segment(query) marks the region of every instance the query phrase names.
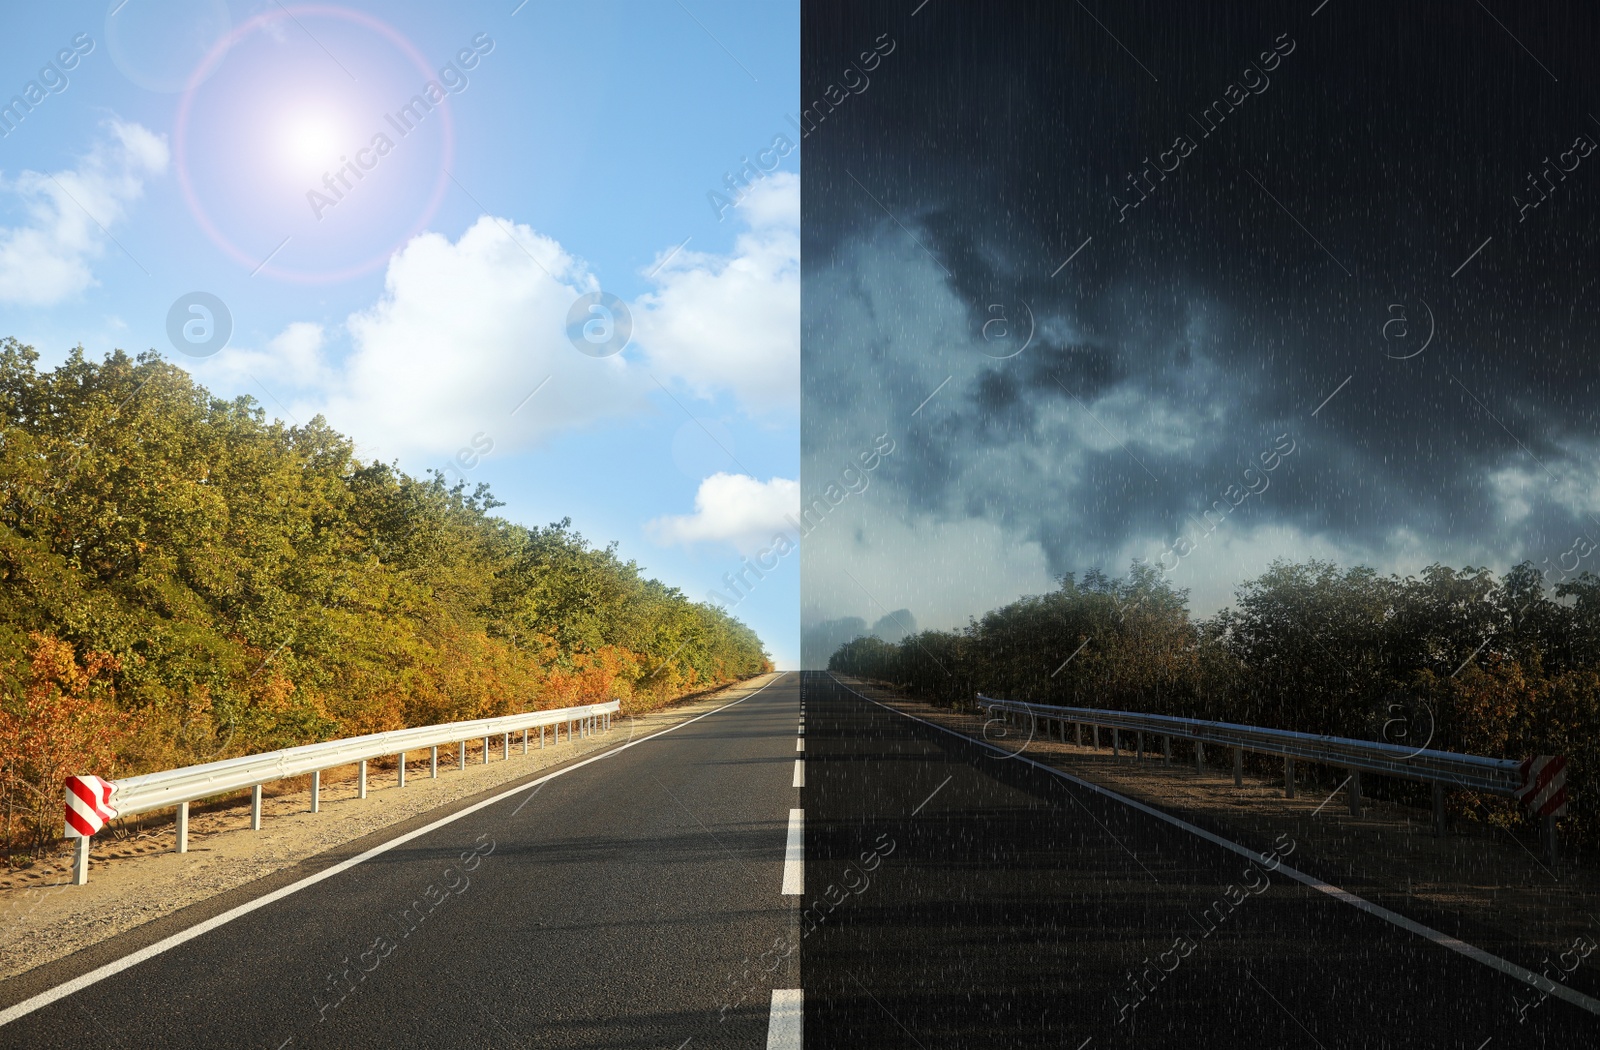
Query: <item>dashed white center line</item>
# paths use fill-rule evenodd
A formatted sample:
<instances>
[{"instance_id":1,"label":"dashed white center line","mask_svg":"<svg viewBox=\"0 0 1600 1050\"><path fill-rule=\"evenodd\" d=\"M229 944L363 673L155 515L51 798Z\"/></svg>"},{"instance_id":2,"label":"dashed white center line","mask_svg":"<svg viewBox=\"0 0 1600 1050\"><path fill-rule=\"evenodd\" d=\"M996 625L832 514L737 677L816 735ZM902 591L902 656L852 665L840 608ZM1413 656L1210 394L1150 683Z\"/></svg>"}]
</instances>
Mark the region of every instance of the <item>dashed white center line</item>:
<instances>
[{"instance_id":1,"label":"dashed white center line","mask_svg":"<svg viewBox=\"0 0 1600 1050\"><path fill-rule=\"evenodd\" d=\"M792 787L796 788L803 788L805 784L804 759L796 759L793 781Z\"/></svg>"},{"instance_id":2,"label":"dashed white center line","mask_svg":"<svg viewBox=\"0 0 1600 1050\"><path fill-rule=\"evenodd\" d=\"M803 994L802 989L774 989L772 995L767 1043L767 1050L802 1050Z\"/></svg>"},{"instance_id":3,"label":"dashed white center line","mask_svg":"<svg viewBox=\"0 0 1600 1050\"><path fill-rule=\"evenodd\" d=\"M803 895L803 844L804 810L799 808L790 809L781 895Z\"/></svg>"}]
</instances>

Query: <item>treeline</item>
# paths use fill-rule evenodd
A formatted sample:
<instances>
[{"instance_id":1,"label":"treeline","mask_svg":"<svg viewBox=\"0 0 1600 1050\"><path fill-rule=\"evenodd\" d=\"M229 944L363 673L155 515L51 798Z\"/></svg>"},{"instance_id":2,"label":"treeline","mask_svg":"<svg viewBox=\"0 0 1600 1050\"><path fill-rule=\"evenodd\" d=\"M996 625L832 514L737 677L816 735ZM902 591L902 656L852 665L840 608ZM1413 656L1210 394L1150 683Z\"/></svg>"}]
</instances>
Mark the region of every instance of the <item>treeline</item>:
<instances>
[{"instance_id":1,"label":"treeline","mask_svg":"<svg viewBox=\"0 0 1600 1050\"><path fill-rule=\"evenodd\" d=\"M593 547L565 521L532 529L496 517L489 489L407 476L387 464L357 460L352 442L317 418L302 427L271 421L252 399L219 400L154 353L87 361L80 349L55 371L38 371L36 351L9 338L0 343L0 815L6 844L59 833L62 777L75 773L122 776L352 734L620 698L632 710L771 669L760 639L745 625L650 578L610 547Z\"/></svg>"},{"instance_id":2,"label":"treeline","mask_svg":"<svg viewBox=\"0 0 1600 1050\"><path fill-rule=\"evenodd\" d=\"M1382 576L1371 569L1280 562L1237 589L1235 605L1208 619L1191 619L1187 591L1173 589L1156 566L1136 563L1126 578L1112 578L1098 571L1062 578L1059 589L996 609L959 631L924 631L892 645L870 636L844 644L830 658L831 670L892 683L923 699L958 705L970 703L975 693L1047 704L1129 710L1220 720L1514 759L1545 753L1568 756L1571 807L1560 828L1572 844L1593 843L1597 834L1593 787L1600 787L1600 581L1589 572L1550 588L1531 563L1498 577L1485 568L1430 566L1417 577ZM1508 801L1454 791L1450 804L1458 814L1507 826L1525 821ZM1399 781L1377 786L1392 797L1421 802L1427 789Z\"/></svg>"}]
</instances>

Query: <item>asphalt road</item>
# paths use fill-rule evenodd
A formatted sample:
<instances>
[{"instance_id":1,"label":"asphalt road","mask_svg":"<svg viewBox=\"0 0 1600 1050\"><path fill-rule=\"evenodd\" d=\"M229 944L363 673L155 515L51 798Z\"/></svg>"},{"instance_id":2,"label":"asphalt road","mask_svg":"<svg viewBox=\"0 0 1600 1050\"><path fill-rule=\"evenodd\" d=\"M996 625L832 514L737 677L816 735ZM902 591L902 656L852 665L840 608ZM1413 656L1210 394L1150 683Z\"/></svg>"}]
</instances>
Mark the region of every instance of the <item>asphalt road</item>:
<instances>
[{"instance_id":1,"label":"asphalt road","mask_svg":"<svg viewBox=\"0 0 1600 1050\"><path fill-rule=\"evenodd\" d=\"M317 860L323 869L454 813L456 819L0 1026L0 1047L644 1047L686 1050L720 1046L798 1048L798 1027L773 1022L803 987L804 1045L821 1048L1100 1047L1577 1048L1599 1045L1600 1018L1433 941L1285 877L1299 843L1238 842L1248 856L1019 759L877 705L824 675L788 675L744 701L507 795L464 802ZM306 875L301 869L194 908L51 966L52 980L83 973ZM1567 980L1590 995L1600 993L1600 952Z\"/></svg>"},{"instance_id":2,"label":"asphalt road","mask_svg":"<svg viewBox=\"0 0 1600 1050\"><path fill-rule=\"evenodd\" d=\"M791 952L762 953L789 935L793 899L781 895L789 819L800 793L794 786L799 676L788 675L735 705L526 789L104 979L0 1028L0 1047L90 1047L596 1047L641 1048L766 1046L772 988L798 980L798 958ZM150 941L149 933L108 942L67 967L104 963ZM168 933L211 915L214 906L169 917ZM624 719L613 730L620 744L630 732Z\"/></svg>"},{"instance_id":3,"label":"asphalt road","mask_svg":"<svg viewBox=\"0 0 1600 1050\"><path fill-rule=\"evenodd\" d=\"M1518 1018L1516 1004L1536 1002L1539 994L1508 976L1266 869L1295 863L1292 842L1239 843L1268 856L1260 863L1022 761L874 704L822 676L807 674L802 688L807 704L807 890L803 917L807 1046L941 1049L951 1047L1114 1047L1479 1048L1600 1046L1600 1018L1552 997ZM1568 979L1594 996L1600 952Z\"/></svg>"}]
</instances>

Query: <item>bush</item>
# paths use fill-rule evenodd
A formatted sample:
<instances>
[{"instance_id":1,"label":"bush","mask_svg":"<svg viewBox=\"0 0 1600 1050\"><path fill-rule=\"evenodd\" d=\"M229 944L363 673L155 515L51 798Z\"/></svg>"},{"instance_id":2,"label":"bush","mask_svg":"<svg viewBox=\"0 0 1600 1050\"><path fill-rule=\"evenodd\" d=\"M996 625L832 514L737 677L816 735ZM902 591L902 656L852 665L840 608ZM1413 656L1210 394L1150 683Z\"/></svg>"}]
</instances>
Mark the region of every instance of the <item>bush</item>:
<instances>
[{"instance_id":1,"label":"bush","mask_svg":"<svg viewBox=\"0 0 1600 1050\"><path fill-rule=\"evenodd\" d=\"M1174 590L1153 566L1136 563L1126 578L1064 576L1056 592L1022 598L954 632L927 631L894 644L861 637L837 649L828 666L835 671L890 682L942 704L970 701L975 693L1054 705L1119 709L1212 719L1516 759L1542 754L1567 755L1570 807L1560 829L1573 846L1592 844L1600 833L1591 787L1600 785L1600 578L1586 573L1549 591L1537 570L1525 563L1500 578L1483 568L1431 565L1417 577L1380 577L1373 569L1283 561L1236 589L1236 605L1207 620L1191 621L1185 591ZM1451 806L1458 814L1507 826L1526 826L1530 820L1505 799L1454 791ZM1423 800L1428 789L1400 781L1388 789L1398 798Z\"/></svg>"}]
</instances>

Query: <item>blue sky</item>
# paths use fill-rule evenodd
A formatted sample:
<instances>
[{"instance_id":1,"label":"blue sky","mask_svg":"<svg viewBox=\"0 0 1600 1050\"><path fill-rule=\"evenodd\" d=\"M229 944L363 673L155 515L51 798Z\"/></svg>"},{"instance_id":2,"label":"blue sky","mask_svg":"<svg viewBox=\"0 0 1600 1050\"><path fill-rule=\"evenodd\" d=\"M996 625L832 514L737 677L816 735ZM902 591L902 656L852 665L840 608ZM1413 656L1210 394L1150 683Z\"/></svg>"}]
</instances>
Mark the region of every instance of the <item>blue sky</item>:
<instances>
[{"instance_id":1,"label":"blue sky","mask_svg":"<svg viewBox=\"0 0 1600 1050\"><path fill-rule=\"evenodd\" d=\"M80 342L91 356L155 348L219 395L251 394L273 416L302 423L320 411L370 458L393 460L414 475L435 467L493 487L507 517L535 526L566 517L596 544L614 540L650 573L702 600L713 590L765 639L780 668L799 665L799 557L774 553L772 541L798 503L799 323L798 48L798 4L682 0L312 5L198 0L35 5L11 14L0 47L0 105L15 96L30 104L0 111L0 330L34 346L51 366ZM199 357L219 328L214 314L174 305L193 292L218 297L232 325L226 346ZM615 355L617 315L583 313L585 296L623 304L632 332ZM734 592L723 579L766 550L769 568ZM168 336L175 315L182 349Z\"/></svg>"}]
</instances>

